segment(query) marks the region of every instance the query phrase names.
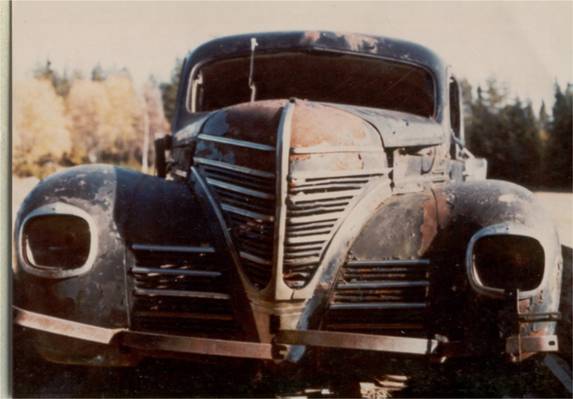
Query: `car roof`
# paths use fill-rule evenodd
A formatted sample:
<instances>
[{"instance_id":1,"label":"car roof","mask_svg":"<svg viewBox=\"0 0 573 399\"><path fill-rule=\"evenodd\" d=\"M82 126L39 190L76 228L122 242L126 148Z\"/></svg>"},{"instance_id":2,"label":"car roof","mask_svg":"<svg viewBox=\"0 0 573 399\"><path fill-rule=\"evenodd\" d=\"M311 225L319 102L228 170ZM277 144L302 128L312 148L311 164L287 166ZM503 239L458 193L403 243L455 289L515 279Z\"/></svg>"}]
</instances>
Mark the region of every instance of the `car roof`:
<instances>
[{"instance_id":1,"label":"car roof","mask_svg":"<svg viewBox=\"0 0 573 399\"><path fill-rule=\"evenodd\" d=\"M257 43L256 52L292 51L329 51L386 58L420 65L430 70L437 79L443 77L445 65L440 57L431 50L423 46L412 42L380 36L352 33L346 33L327 31L291 31L285 32L253 33L222 37L212 40L201 45L191 52L188 57L188 62L191 66L197 63L218 58L251 53L251 39L255 39Z\"/></svg>"}]
</instances>

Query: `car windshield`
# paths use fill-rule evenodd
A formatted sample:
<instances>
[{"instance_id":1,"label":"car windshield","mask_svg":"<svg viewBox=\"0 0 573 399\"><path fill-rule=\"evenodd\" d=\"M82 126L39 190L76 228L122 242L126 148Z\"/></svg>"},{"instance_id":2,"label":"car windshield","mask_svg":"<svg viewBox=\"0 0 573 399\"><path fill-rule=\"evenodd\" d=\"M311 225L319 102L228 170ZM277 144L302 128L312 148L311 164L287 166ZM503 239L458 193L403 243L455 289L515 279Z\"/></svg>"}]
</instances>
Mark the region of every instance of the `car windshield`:
<instances>
[{"instance_id":1,"label":"car windshield","mask_svg":"<svg viewBox=\"0 0 573 399\"><path fill-rule=\"evenodd\" d=\"M434 113L434 84L431 74L423 68L404 63L373 58L335 54L299 53L287 53L283 54L255 54L253 80L256 87L256 100L298 98L322 102L337 103L401 111L426 117L432 117ZM205 65L194 76L189 102L195 102L190 108L196 111L208 111L244 102L251 101L251 90L249 86L250 56L215 61Z\"/></svg>"}]
</instances>

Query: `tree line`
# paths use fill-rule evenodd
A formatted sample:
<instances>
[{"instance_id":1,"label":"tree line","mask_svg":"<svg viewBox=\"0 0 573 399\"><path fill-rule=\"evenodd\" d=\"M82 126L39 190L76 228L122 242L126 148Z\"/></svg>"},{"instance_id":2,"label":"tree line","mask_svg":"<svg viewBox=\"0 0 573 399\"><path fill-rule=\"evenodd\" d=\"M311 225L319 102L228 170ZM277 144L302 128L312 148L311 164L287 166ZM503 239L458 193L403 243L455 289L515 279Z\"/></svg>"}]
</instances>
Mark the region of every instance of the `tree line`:
<instances>
[{"instance_id":1,"label":"tree line","mask_svg":"<svg viewBox=\"0 0 573 399\"><path fill-rule=\"evenodd\" d=\"M554 103L550 111L543 101L538 111L534 110L530 100L523 101L517 97L511 100L509 90L494 79L489 79L483 87L478 86L475 92L467 81L462 82L466 131L466 142L469 150L477 156L486 158L488 162L488 177L512 181L533 189L545 189L572 190L572 155L573 85L569 84L563 89L556 82L554 86Z\"/></svg>"},{"instance_id":2,"label":"tree line","mask_svg":"<svg viewBox=\"0 0 573 399\"><path fill-rule=\"evenodd\" d=\"M41 178L62 167L86 163L112 163L145 170L149 163L153 137L167 133L170 127L164 115L161 91L157 82L151 77L140 87L136 87L127 70L105 70L99 65L94 67L89 78L78 72L70 74L56 72L48 62L35 69L33 78L14 82L12 107L13 145L13 173L18 176L35 176Z\"/></svg>"},{"instance_id":3,"label":"tree line","mask_svg":"<svg viewBox=\"0 0 573 399\"><path fill-rule=\"evenodd\" d=\"M182 61L177 60L168 81L159 83L151 76L142 88L136 88L127 70L106 70L98 65L92 69L91 76L87 78L76 72L71 75L54 71L49 62L36 69L33 79L15 82L13 96L13 171L15 175L44 177L59 167L84 163L105 162L146 169L152 157L150 141L170 130L168 121L173 119ZM466 144L471 152L488 160L488 177L512 181L533 189L572 190L573 85L568 84L563 88L555 83L554 102L550 109L543 102L538 110L534 110L530 100L512 99L509 89L492 78L482 86L472 87L468 81L461 81L466 129Z\"/></svg>"}]
</instances>

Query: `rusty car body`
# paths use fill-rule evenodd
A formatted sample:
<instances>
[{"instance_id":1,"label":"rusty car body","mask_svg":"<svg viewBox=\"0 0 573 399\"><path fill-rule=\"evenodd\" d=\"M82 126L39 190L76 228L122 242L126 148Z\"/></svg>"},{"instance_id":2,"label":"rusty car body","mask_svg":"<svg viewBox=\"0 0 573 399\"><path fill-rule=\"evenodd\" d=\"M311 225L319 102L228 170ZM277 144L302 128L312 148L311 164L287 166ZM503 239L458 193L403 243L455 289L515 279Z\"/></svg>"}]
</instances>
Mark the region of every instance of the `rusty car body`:
<instances>
[{"instance_id":1,"label":"rusty car body","mask_svg":"<svg viewBox=\"0 0 573 399\"><path fill-rule=\"evenodd\" d=\"M133 365L146 356L170 355L252 359L290 364L336 352L425 358L438 361L461 356L500 356L517 362L539 352L556 351L561 267L560 247L554 225L528 190L512 183L485 179L485 161L475 158L465 146L460 88L452 71L433 51L406 41L365 35L324 32L283 32L234 36L213 40L193 50L184 62L171 134L156 141L156 177L113 166L89 165L74 167L44 179L27 197L19 212L15 231L14 322L33 331L34 346L48 361L109 366Z\"/></svg>"}]
</instances>

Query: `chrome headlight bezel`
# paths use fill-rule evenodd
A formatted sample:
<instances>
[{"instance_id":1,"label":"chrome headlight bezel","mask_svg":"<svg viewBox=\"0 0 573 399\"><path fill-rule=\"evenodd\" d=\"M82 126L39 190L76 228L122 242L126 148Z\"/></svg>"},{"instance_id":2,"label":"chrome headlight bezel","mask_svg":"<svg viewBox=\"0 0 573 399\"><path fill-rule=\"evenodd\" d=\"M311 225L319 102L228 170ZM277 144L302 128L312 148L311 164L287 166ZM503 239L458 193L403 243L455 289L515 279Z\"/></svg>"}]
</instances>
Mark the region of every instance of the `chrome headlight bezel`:
<instances>
[{"instance_id":1,"label":"chrome headlight bezel","mask_svg":"<svg viewBox=\"0 0 573 399\"><path fill-rule=\"evenodd\" d=\"M92 267L97 256L99 245L97 224L94 218L81 208L61 202L57 202L38 207L24 217L17 227L16 236L17 241L16 245L18 261L24 271L31 274L39 277L52 278L66 278L81 275L87 273ZM34 265L29 262L25 254L26 248L24 248L24 233L26 225L35 218L42 216L55 216L53 215L74 216L83 219L88 225L90 236L90 245L87 257L85 261L81 266L67 269L50 266Z\"/></svg>"},{"instance_id":2,"label":"chrome headlight bezel","mask_svg":"<svg viewBox=\"0 0 573 399\"><path fill-rule=\"evenodd\" d=\"M523 299L532 297L538 294L542 288L547 285L547 280L549 275L548 271L551 270L551 262L555 257L555 246L553 242L553 238L549 235L526 226L510 223L502 223L485 227L476 232L471 238L466 250L466 271L471 287L477 292L482 295L494 298L504 298L506 289L501 288L486 286L481 280L473 258L476 243L482 238L492 236L520 236L534 239L539 243L544 253L543 274L541 281L537 287L529 290L519 291L519 295L518 299Z\"/></svg>"}]
</instances>

